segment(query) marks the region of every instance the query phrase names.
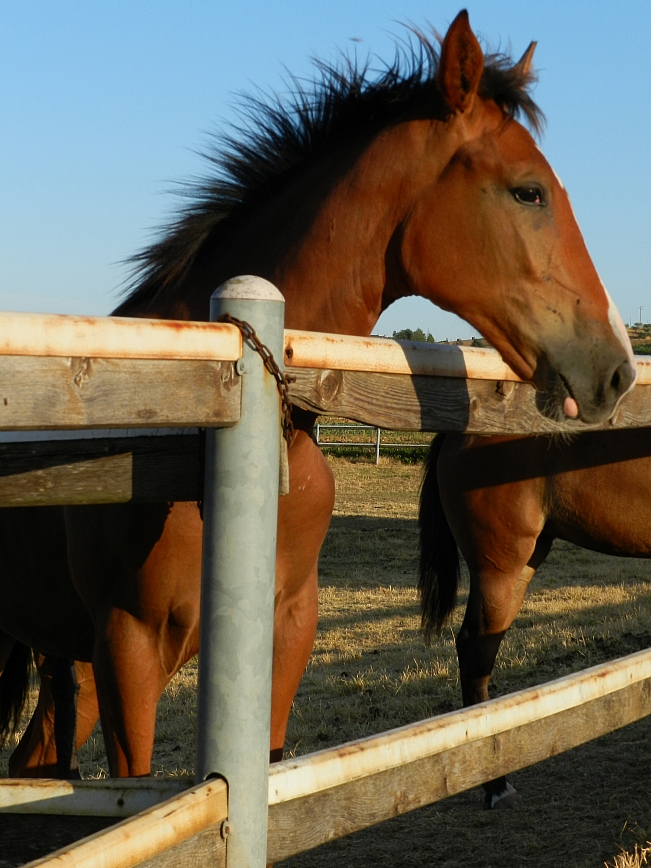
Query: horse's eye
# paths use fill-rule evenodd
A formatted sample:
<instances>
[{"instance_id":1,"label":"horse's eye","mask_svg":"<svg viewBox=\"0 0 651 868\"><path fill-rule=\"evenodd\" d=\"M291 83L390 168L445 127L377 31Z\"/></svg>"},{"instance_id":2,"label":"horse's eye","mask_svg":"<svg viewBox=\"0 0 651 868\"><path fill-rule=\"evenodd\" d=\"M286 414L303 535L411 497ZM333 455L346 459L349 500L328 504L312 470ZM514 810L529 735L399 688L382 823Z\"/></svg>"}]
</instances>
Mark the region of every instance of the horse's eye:
<instances>
[{"instance_id":1,"label":"horse's eye","mask_svg":"<svg viewBox=\"0 0 651 868\"><path fill-rule=\"evenodd\" d=\"M534 185L530 186L524 186L513 188L511 192L515 199L522 204L527 205L544 205L542 188Z\"/></svg>"}]
</instances>

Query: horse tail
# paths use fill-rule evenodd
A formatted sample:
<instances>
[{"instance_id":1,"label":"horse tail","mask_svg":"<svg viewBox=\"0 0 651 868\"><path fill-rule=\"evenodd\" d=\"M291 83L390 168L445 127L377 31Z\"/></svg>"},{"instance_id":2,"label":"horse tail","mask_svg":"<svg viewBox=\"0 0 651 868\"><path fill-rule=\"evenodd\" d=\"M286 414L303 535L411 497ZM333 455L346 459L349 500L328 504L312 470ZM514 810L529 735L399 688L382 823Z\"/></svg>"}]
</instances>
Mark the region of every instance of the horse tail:
<instances>
[{"instance_id":1,"label":"horse tail","mask_svg":"<svg viewBox=\"0 0 651 868\"><path fill-rule=\"evenodd\" d=\"M0 675L0 747L4 746L9 736L16 731L27 696L33 663L33 656L32 649L16 640L4 669Z\"/></svg>"},{"instance_id":2,"label":"horse tail","mask_svg":"<svg viewBox=\"0 0 651 868\"><path fill-rule=\"evenodd\" d=\"M460 574L459 556L457 546L443 509L437 479L437 462L444 440L444 435L439 435L434 438L427 457L420 495L419 520L420 544L419 576L418 587L421 603L421 625L427 644L431 640L432 634L439 633L446 619L455 607Z\"/></svg>"}]
</instances>

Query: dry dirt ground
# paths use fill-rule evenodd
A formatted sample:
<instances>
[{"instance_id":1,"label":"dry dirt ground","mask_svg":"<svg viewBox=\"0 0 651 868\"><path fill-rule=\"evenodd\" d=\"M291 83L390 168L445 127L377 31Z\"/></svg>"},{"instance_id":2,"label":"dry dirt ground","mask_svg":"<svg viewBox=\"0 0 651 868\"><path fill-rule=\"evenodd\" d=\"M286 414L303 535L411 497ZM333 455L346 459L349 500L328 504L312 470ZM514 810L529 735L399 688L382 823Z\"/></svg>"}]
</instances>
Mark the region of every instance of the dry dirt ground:
<instances>
[{"instance_id":1,"label":"dry dirt ground","mask_svg":"<svg viewBox=\"0 0 651 868\"><path fill-rule=\"evenodd\" d=\"M296 698L287 738L288 753L302 754L460 707L453 633L462 618L465 590L449 629L427 649L419 635L415 583L417 549L416 512L420 467L384 459L378 468L362 457L358 462L330 458L337 481L337 508L321 558L320 622L315 651ZM524 800L520 811L488 812L483 810L481 789L469 792L285 861L284 868L330 868L336 866L466 866L506 868L610 865L625 868L646 864L645 845L651 834L651 718L511 777ZM559 542L534 581L518 619L505 640L494 676L493 695L502 694L644 648L651 644L651 563L639 560L607 558ZM154 759L155 773L180 775L193 772L196 665L193 661L172 682L161 702ZM0 816L0 868L12 868L51 849L48 828L40 819ZM82 770L86 777L103 776L107 767L99 731L82 751ZM73 840L80 832L54 820L61 846L63 834ZM23 841L23 854L8 851L9 837ZM0 775L8 754L0 757Z\"/></svg>"}]
</instances>

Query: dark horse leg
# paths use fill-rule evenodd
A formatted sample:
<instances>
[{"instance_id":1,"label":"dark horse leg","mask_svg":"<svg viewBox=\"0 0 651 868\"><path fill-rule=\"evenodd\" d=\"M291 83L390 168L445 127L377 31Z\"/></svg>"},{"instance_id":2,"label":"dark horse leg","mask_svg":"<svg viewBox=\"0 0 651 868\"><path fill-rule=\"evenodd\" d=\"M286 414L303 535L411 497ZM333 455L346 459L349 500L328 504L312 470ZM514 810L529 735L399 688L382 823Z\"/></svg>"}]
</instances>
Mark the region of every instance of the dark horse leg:
<instances>
[{"instance_id":1,"label":"dark horse leg","mask_svg":"<svg viewBox=\"0 0 651 868\"><path fill-rule=\"evenodd\" d=\"M496 575L493 571L485 570L481 572L471 571L469 599L464 619L456 640L463 701L464 707L490 699L488 685L502 639L519 611L527 588L535 572L534 566L526 565L517 576L515 572ZM484 785L487 807L512 807L520 798L510 783L503 776ZM542 552L547 540L543 540L539 554L546 555L549 550Z\"/></svg>"},{"instance_id":2,"label":"dark horse leg","mask_svg":"<svg viewBox=\"0 0 651 868\"><path fill-rule=\"evenodd\" d=\"M74 753L74 719L75 687L70 664L53 664L55 657L90 661L94 633L89 615L73 586L69 572L64 514L60 507L18 507L0 509L0 629L18 640L16 647L46 649L52 656L50 664L42 660L39 699L34 716L10 760L10 775L19 777L68 776ZM89 712L84 711L88 705L83 683L87 676L79 677L80 671L91 665L78 663L75 667L82 686L78 731L77 737L85 739L95 723L96 715L87 729L86 717L93 717L94 687L90 690L91 708ZM54 726L54 706L53 691L65 710L59 716L59 740L64 757L57 773L57 756ZM20 699L19 684L14 690ZM26 676L23 672L22 682L26 686Z\"/></svg>"},{"instance_id":3,"label":"dark horse leg","mask_svg":"<svg viewBox=\"0 0 651 868\"><path fill-rule=\"evenodd\" d=\"M76 753L77 709L77 701L79 689L73 660L51 656L41 656L38 662L38 667L42 686L39 695L39 704L21 741L12 755L9 765L10 776L15 776L21 760L28 760L39 739L50 728L53 734L55 761L49 763L50 768L54 765L51 776L62 779L80 779ZM45 709L44 703L51 707Z\"/></svg>"},{"instance_id":4,"label":"dark horse leg","mask_svg":"<svg viewBox=\"0 0 651 868\"><path fill-rule=\"evenodd\" d=\"M489 682L501 641L519 611L527 588L536 570L550 551L553 538L542 533L545 525L544 502L544 480L534 479L483 488L460 487L459 480L463 478L465 449L474 439L447 435L437 466L438 487L445 516L469 568L470 588L466 613L457 638L457 647L464 706L487 700ZM504 776L485 785L487 807L511 806L520 799Z\"/></svg>"},{"instance_id":5,"label":"dark horse leg","mask_svg":"<svg viewBox=\"0 0 651 868\"><path fill-rule=\"evenodd\" d=\"M41 681L37 706L25 732L9 760L9 776L18 778L53 777L64 779L79 779L79 774L76 753L91 733L99 715L91 664L40 655L37 665Z\"/></svg>"},{"instance_id":6,"label":"dark horse leg","mask_svg":"<svg viewBox=\"0 0 651 868\"><path fill-rule=\"evenodd\" d=\"M74 661L70 659L56 657L49 660L52 671L51 691L54 704L54 737L57 757L56 768L58 778L80 779L76 750L77 728L77 701L80 688L76 677Z\"/></svg>"}]
</instances>

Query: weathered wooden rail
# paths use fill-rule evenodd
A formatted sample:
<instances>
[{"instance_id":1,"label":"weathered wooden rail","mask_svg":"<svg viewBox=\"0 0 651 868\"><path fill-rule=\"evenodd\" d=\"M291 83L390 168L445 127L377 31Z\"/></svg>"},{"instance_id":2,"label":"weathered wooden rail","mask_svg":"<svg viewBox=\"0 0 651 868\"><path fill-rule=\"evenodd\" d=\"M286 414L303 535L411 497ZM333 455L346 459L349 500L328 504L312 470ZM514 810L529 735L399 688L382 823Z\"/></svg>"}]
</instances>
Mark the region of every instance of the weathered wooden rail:
<instances>
[{"instance_id":1,"label":"weathered wooden rail","mask_svg":"<svg viewBox=\"0 0 651 868\"><path fill-rule=\"evenodd\" d=\"M0 445L0 506L198 499L204 484L202 429L227 428L238 423L242 401L242 341L238 330L226 325L0 314L0 430L11 432ZM269 776L267 859L278 860L561 752L651 713L651 650L529 690L357 742L276 765ZM519 381L494 351L285 331L284 358L293 403L305 409L396 430L543 434L651 426L651 403L647 398L651 369L648 359L638 360L639 386L623 401L614 420L600 427L551 420L542 414L532 387ZM209 779L191 788L167 782L54 783L12 782L0 786L0 811L45 811L127 817L117 825L33 865L116 868L137 866L226 865L229 814L226 783ZM58 429L75 430L75 434L47 433Z\"/></svg>"},{"instance_id":2,"label":"weathered wooden rail","mask_svg":"<svg viewBox=\"0 0 651 868\"><path fill-rule=\"evenodd\" d=\"M239 332L232 326L201 323L194 345L187 346L181 322L157 335L157 342L141 340L138 357L124 358L134 341L127 328L135 321L126 319L126 339L120 344L114 321L108 339L99 334L106 324L100 319L0 313L0 331L20 332L32 315L38 323L30 340L0 340L0 430L23 431L23 440L0 443L0 505L10 506L198 499L203 485L200 433L188 429L234 425L238 420L242 379L235 374L234 363L242 344ZM639 384L622 402L614 419L599 426L553 421L541 413L533 386L519 381L494 350L285 331L285 367L291 379L290 396L295 405L322 415L343 417L389 430L456 431L484 434L516 433L543 434L651 426L651 363L647 357L637 357ZM38 439L26 433L63 428L70 430L97 429L92 439ZM185 359L153 359L154 351L185 354ZM153 436L155 429L186 428L184 433ZM49 335L61 326L63 333L55 340ZM148 321L137 320L140 336ZM113 436L101 437L101 429L112 429ZM31 355L9 355L10 351L25 353L29 347ZM73 355L80 347L91 355ZM314 367L321 355L323 366Z\"/></svg>"}]
</instances>

